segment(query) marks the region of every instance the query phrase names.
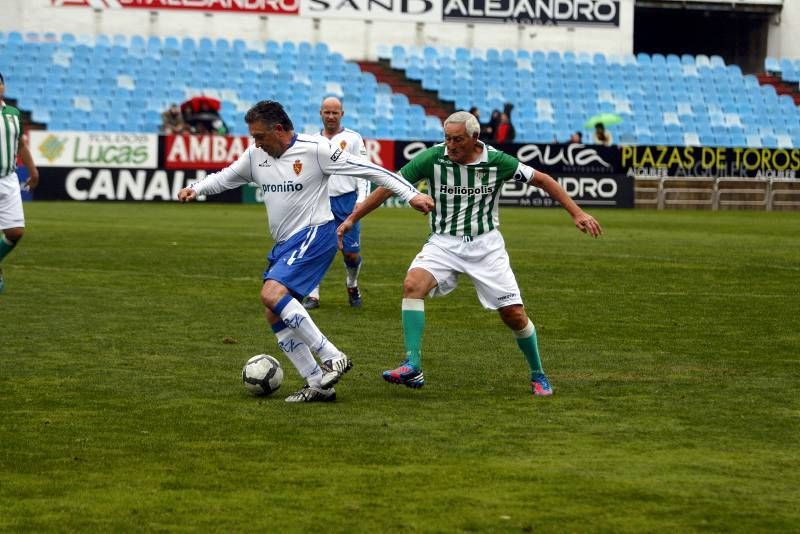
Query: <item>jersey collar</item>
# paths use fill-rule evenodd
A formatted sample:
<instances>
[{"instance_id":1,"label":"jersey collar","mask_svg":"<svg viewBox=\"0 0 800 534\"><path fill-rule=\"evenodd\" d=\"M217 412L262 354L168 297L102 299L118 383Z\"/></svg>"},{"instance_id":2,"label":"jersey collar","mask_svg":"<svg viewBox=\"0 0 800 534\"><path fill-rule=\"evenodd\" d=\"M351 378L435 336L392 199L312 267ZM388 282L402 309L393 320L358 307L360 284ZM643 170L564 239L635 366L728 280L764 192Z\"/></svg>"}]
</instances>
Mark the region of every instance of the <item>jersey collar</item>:
<instances>
[{"instance_id":1,"label":"jersey collar","mask_svg":"<svg viewBox=\"0 0 800 534\"><path fill-rule=\"evenodd\" d=\"M319 135L328 139L332 139L332 137L330 138L327 137L327 135L325 135L325 131L324 128L320 130L320 134ZM345 131L345 127L341 127L334 135L333 137Z\"/></svg>"}]
</instances>

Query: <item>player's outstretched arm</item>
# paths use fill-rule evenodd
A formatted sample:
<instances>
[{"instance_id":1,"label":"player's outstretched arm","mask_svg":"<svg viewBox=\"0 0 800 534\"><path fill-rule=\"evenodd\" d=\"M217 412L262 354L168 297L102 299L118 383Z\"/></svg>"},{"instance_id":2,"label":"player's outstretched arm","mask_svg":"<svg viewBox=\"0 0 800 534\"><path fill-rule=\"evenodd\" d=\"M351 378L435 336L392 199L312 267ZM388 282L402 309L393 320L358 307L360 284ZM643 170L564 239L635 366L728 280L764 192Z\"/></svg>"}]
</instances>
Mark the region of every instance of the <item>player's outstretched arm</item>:
<instances>
[{"instance_id":1,"label":"player's outstretched arm","mask_svg":"<svg viewBox=\"0 0 800 534\"><path fill-rule=\"evenodd\" d=\"M409 205L418 211L426 214L433 210L434 206L434 200L429 195L420 193L409 200Z\"/></svg>"},{"instance_id":2,"label":"player's outstretched arm","mask_svg":"<svg viewBox=\"0 0 800 534\"><path fill-rule=\"evenodd\" d=\"M589 214L585 212L573 201L562 187L549 175L540 171L536 171L530 184L540 188L547 192L549 196L558 202L569 212L573 219L575 225L579 230L596 238L602 234L602 228L598 221Z\"/></svg>"},{"instance_id":3,"label":"player's outstretched arm","mask_svg":"<svg viewBox=\"0 0 800 534\"><path fill-rule=\"evenodd\" d=\"M391 190L383 186L379 186L368 196L359 205L347 218L349 220L354 224L380 206L381 204L395 194Z\"/></svg>"},{"instance_id":4,"label":"player's outstretched arm","mask_svg":"<svg viewBox=\"0 0 800 534\"><path fill-rule=\"evenodd\" d=\"M197 196L197 192L193 189L191 187L187 187L180 190L177 197L180 203L190 202L196 200Z\"/></svg>"},{"instance_id":5,"label":"player's outstretched arm","mask_svg":"<svg viewBox=\"0 0 800 534\"><path fill-rule=\"evenodd\" d=\"M362 202L357 205L355 209L337 228L337 236L339 249L342 249L343 243L343 236L352 229L355 223L381 205L387 199L394 195L392 191L380 185Z\"/></svg>"}]
</instances>

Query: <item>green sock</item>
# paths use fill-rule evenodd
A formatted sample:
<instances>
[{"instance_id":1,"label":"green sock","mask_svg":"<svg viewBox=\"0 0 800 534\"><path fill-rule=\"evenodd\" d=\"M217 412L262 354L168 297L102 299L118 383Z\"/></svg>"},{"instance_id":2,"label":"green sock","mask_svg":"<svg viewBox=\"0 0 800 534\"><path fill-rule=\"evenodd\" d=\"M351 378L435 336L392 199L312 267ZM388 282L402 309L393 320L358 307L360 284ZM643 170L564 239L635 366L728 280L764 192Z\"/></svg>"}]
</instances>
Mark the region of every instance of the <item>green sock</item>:
<instances>
[{"instance_id":1,"label":"green sock","mask_svg":"<svg viewBox=\"0 0 800 534\"><path fill-rule=\"evenodd\" d=\"M537 335L533 323L529 320L528 325L522 330L514 332L517 344L523 353L529 365L531 372L532 379L533 375L543 373L542 365L539 353Z\"/></svg>"},{"instance_id":2,"label":"green sock","mask_svg":"<svg viewBox=\"0 0 800 534\"><path fill-rule=\"evenodd\" d=\"M407 359L411 365L418 369L421 369L421 343L425 324L424 303L424 299L414 299L404 298L402 302L402 321L404 336L404 341Z\"/></svg>"},{"instance_id":3,"label":"green sock","mask_svg":"<svg viewBox=\"0 0 800 534\"><path fill-rule=\"evenodd\" d=\"M0 241L0 261L2 261L7 254L16 246L16 243L10 241L4 236Z\"/></svg>"}]
</instances>

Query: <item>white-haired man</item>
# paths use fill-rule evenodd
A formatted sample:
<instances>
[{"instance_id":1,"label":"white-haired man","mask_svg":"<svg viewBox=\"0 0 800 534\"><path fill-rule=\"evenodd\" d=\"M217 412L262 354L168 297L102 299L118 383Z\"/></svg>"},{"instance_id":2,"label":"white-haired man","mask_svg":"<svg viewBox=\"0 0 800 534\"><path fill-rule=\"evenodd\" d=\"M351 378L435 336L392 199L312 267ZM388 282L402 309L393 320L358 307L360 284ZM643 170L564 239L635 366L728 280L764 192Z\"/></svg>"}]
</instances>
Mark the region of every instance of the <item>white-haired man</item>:
<instances>
[{"instance_id":1,"label":"white-haired man","mask_svg":"<svg viewBox=\"0 0 800 534\"><path fill-rule=\"evenodd\" d=\"M480 126L474 115L461 111L451 115L444 123L445 141L420 153L399 171L411 184L427 179L430 192L437 202L431 217L431 236L411 264L403 284L402 318L406 358L397 368L385 371L382 377L387 381L418 389L425 383L421 362L421 342L425 323L424 296L444 295L456 288L459 274L466 274L474 283L480 301L485 308L498 311L502 320L511 330L530 367L531 391L536 396L552 396L552 388L543 370L534 326L525 311L516 279L512 270L503 238L498 229L498 196L504 181L513 180L541 188L568 211L578 229L595 237L603 233L600 224L576 204L553 178L522 163L513 157L478 141ZM357 221L378 206L394 193L380 186L364 202L336 231L340 238Z\"/></svg>"}]
</instances>

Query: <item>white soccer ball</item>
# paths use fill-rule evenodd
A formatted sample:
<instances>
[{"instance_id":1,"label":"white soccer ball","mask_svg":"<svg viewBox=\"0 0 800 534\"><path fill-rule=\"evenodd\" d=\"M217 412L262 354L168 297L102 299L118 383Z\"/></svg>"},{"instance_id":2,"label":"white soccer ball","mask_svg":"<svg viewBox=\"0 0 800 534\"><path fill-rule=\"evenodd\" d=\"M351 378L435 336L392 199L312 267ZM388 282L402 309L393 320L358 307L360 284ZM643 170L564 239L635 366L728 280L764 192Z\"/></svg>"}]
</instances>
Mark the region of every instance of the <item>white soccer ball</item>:
<instances>
[{"instance_id":1,"label":"white soccer ball","mask_svg":"<svg viewBox=\"0 0 800 534\"><path fill-rule=\"evenodd\" d=\"M263 354L259 354L249 359L242 370L242 380L245 387L253 394L259 396L266 396L278 390L283 380L283 370L279 361L271 355Z\"/></svg>"}]
</instances>

